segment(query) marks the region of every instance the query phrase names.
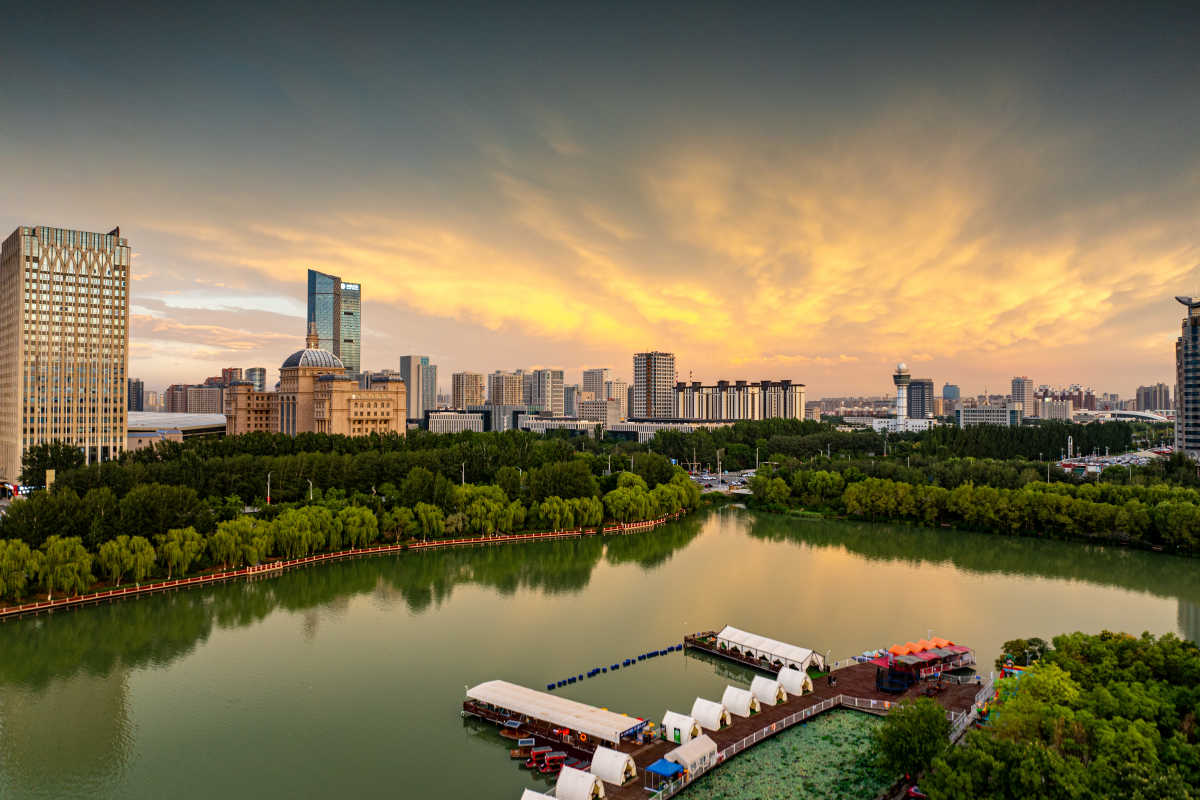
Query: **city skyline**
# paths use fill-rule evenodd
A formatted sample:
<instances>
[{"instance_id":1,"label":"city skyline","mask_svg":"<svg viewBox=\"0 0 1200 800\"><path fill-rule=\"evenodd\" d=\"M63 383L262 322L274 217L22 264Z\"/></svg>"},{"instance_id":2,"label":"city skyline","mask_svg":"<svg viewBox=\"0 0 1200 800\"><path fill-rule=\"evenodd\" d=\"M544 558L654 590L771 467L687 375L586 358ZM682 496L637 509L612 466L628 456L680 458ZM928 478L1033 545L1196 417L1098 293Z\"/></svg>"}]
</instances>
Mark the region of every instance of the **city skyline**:
<instances>
[{"instance_id":1,"label":"city skyline","mask_svg":"<svg viewBox=\"0 0 1200 800\"><path fill-rule=\"evenodd\" d=\"M133 243L130 370L155 388L229 364L275 364L304 330L304 271L312 265L363 284L363 369L387 369L401 353L427 353L446 375L521 365L562 367L574 383L581 368L604 363L623 371L629 353L663 346L696 378L800 379L818 396L886 391L889 366L902 359L918 373L967 387L998 386L1012 374L1051 375L1128 394L1167 375L1177 319L1169 297L1200 287L1197 248L1200 82L1194 81L1193 18L1101 7L1088 14L924 6L818 15L783 6L736 17L699 5L689 15L545 9L544 34L528 40L520 14L451 12L427 16L384 10L332 20L305 11L234 7L173 10L164 18L81 7L56 22L57 48L17 41L7 66L12 101L0 126L8 144L0 159L22 199L0 210L0 224L124 231ZM115 59L95 30L116 25L139 42L138 59ZM107 95L122 85L123 114L95 113L83 99Z\"/></svg>"}]
</instances>

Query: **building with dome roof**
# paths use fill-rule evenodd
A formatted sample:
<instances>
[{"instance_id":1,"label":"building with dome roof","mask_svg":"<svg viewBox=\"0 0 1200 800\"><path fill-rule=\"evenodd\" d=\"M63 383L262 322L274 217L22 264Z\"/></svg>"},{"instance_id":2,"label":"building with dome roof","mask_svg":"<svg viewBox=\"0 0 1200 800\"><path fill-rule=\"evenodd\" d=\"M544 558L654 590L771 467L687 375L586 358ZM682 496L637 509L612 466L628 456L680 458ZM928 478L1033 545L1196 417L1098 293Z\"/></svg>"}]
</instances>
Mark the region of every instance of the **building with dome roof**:
<instances>
[{"instance_id":1,"label":"building with dome roof","mask_svg":"<svg viewBox=\"0 0 1200 800\"><path fill-rule=\"evenodd\" d=\"M260 431L293 435L308 432L357 436L375 433L406 433L407 399L404 382L388 375L372 376L366 389L349 373L339 357L321 347L315 326L311 322L305 348L288 356L280 366L280 379L276 392L257 391L250 381L235 381L226 392L227 435L236 435Z\"/></svg>"}]
</instances>

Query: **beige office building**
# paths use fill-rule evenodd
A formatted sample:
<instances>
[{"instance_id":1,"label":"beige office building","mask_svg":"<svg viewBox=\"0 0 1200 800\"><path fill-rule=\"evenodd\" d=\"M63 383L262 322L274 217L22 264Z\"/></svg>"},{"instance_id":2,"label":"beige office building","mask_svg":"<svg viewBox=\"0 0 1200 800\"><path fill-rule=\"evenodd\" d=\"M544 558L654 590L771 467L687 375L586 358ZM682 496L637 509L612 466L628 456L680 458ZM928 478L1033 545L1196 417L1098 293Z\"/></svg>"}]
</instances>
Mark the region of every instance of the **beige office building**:
<instances>
[{"instance_id":1,"label":"beige office building","mask_svg":"<svg viewBox=\"0 0 1200 800\"><path fill-rule=\"evenodd\" d=\"M452 373L452 391L451 404L454 409L464 410L470 406L480 406L486 402L486 389L485 378L481 373L465 372Z\"/></svg>"},{"instance_id":2,"label":"beige office building","mask_svg":"<svg viewBox=\"0 0 1200 800\"><path fill-rule=\"evenodd\" d=\"M405 382L397 376L371 375L369 389L362 389L337 356L318 347L317 333L311 328L304 349L292 354L281 365L279 391L259 392L250 381L237 382L226 391L227 434L234 435L263 431L293 435L308 432L355 436L383 433L405 434L407 427L407 407Z\"/></svg>"},{"instance_id":3,"label":"beige office building","mask_svg":"<svg viewBox=\"0 0 1200 800\"><path fill-rule=\"evenodd\" d=\"M126 448L126 428L128 340L128 276L131 248L118 229L105 234L41 226L18 227L0 246L0 343L6 356L0 363L0 478L14 482L19 476L23 453L31 446L60 439L80 448L87 463L115 458Z\"/></svg>"}]
</instances>

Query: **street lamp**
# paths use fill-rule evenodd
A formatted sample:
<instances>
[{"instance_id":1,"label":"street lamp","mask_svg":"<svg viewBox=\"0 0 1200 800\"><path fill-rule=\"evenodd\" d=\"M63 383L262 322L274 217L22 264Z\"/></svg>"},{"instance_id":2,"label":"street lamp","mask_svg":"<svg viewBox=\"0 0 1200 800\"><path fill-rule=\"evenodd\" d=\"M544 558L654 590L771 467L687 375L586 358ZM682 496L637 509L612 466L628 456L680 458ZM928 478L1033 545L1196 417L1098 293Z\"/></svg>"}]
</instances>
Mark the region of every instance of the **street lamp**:
<instances>
[{"instance_id":1,"label":"street lamp","mask_svg":"<svg viewBox=\"0 0 1200 800\"><path fill-rule=\"evenodd\" d=\"M267 477L267 490L266 497L267 505L270 505L271 501L271 478L273 472L269 471Z\"/></svg>"},{"instance_id":2,"label":"street lamp","mask_svg":"<svg viewBox=\"0 0 1200 800\"><path fill-rule=\"evenodd\" d=\"M313 497L313 483L311 479L307 479L309 487L309 500L311 504Z\"/></svg>"}]
</instances>

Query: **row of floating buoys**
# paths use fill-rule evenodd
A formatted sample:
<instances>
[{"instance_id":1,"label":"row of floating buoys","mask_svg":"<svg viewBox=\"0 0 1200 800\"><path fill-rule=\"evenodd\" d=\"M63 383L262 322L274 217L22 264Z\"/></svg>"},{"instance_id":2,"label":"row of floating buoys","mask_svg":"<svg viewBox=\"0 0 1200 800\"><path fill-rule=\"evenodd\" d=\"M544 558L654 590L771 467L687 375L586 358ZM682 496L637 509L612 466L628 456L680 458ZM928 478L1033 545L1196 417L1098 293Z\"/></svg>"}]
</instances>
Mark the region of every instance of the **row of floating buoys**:
<instances>
[{"instance_id":1,"label":"row of floating buoys","mask_svg":"<svg viewBox=\"0 0 1200 800\"><path fill-rule=\"evenodd\" d=\"M618 671L622 666L627 667L632 666L638 662L684 649L683 644L672 644L663 649L650 651L639 655L634 658L626 658L620 664L614 663L606 667L596 667L586 673L587 678L591 678L601 674L606 674L610 671ZM586 676L581 674L547 684L546 689L550 691L583 681Z\"/></svg>"}]
</instances>

